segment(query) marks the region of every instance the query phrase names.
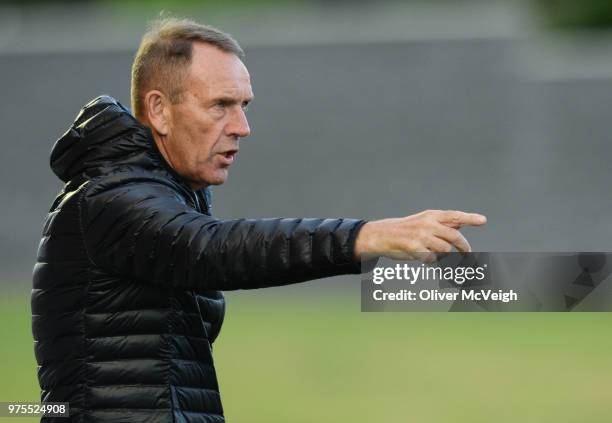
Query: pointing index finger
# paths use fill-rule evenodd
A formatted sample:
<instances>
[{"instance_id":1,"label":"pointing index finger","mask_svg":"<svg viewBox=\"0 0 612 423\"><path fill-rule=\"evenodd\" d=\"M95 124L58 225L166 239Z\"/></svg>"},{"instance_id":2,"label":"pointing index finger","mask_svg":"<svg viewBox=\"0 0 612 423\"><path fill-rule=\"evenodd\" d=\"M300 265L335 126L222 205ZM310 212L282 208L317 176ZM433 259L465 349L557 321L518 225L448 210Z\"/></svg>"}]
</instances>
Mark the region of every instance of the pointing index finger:
<instances>
[{"instance_id":1,"label":"pointing index finger","mask_svg":"<svg viewBox=\"0 0 612 423\"><path fill-rule=\"evenodd\" d=\"M448 226L455 228L460 228L464 226L477 226L484 225L487 220L485 216L480 214L474 213L468 213L460 211L455 211L450 210L446 211L442 211L439 219L440 223L442 223Z\"/></svg>"}]
</instances>

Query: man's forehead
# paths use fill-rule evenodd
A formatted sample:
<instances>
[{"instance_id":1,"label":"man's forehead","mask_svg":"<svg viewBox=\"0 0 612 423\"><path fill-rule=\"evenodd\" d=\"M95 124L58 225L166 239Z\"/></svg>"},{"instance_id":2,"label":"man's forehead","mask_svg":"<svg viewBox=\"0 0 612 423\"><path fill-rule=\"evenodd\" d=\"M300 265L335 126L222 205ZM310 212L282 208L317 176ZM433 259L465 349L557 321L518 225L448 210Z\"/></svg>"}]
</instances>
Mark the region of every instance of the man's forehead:
<instances>
[{"instance_id":1,"label":"man's forehead","mask_svg":"<svg viewBox=\"0 0 612 423\"><path fill-rule=\"evenodd\" d=\"M249 98L253 97L253 94L251 86L248 80L239 81L231 80L206 80L203 77L200 82L191 88L209 98L213 97L217 98L219 97L232 98Z\"/></svg>"},{"instance_id":2,"label":"man's forehead","mask_svg":"<svg viewBox=\"0 0 612 423\"><path fill-rule=\"evenodd\" d=\"M192 69L191 75L195 81L203 84L203 85L223 87L239 87L250 86L250 77L247 75L237 75L231 72L200 72L196 69Z\"/></svg>"},{"instance_id":3,"label":"man's forehead","mask_svg":"<svg viewBox=\"0 0 612 423\"><path fill-rule=\"evenodd\" d=\"M214 46L201 43L194 43L192 54L192 59L190 69L193 76L204 82L209 82L224 85L237 82L241 83L250 83L250 75L244 63L236 56L232 53L226 52Z\"/></svg>"}]
</instances>

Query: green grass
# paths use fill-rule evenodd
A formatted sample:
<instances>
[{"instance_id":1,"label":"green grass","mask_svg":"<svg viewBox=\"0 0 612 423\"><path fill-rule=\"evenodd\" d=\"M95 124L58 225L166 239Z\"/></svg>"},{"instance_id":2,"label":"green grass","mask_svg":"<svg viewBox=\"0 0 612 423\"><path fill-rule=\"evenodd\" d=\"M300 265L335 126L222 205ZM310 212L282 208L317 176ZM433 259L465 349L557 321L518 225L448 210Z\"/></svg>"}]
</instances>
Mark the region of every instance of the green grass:
<instances>
[{"instance_id":1,"label":"green grass","mask_svg":"<svg viewBox=\"0 0 612 423\"><path fill-rule=\"evenodd\" d=\"M228 422L351 422L488 423L573 422L590 423L609 422L612 399L612 314L496 313L453 314L423 313L361 313L355 292L343 299L338 296L324 297L321 291L303 289L287 291L287 295L234 293L228 294L228 312L225 325L214 352ZM19 401L36 400L38 396L30 328L29 300L22 296L4 296L0 302L2 383L0 387L0 401ZM19 417L18 422L36 421Z\"/></svg>"},{"instance_id":2,"label":"green grass","mask_svg":"<svg viewBox=\"0 0 612 423\"><path fill-rule=\"evenodd\" d=\"M39 395L36 368L31 331L30 300L28 295L19 295L9 291L2 291L0 297L0 402L39 402ZM26 423L39 421L39 419L21 417L17 418L0 418L0 421Z\"/></svg>"}]
</instances>

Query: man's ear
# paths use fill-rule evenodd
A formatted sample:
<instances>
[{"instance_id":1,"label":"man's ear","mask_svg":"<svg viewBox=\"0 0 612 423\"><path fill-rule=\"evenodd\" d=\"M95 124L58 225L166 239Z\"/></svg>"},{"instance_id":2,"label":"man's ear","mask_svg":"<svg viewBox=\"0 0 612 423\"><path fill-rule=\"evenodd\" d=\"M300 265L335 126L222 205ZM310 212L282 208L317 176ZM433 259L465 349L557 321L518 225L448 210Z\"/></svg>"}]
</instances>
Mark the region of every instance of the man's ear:
<instances>
[{"instance_id":1,"label":"man's ear","mask_svg":"<svg viewBox=\"0 0 612 423\"><path fill-rule=\"evenodd\" d=\"M170 103L168 98L161 91L155 90L151 90L146 93L144 99L144 107L147 120L154 131L163 136L168 135L170 124L170 111L169 107Z\"/></svg>"}]
</instances>

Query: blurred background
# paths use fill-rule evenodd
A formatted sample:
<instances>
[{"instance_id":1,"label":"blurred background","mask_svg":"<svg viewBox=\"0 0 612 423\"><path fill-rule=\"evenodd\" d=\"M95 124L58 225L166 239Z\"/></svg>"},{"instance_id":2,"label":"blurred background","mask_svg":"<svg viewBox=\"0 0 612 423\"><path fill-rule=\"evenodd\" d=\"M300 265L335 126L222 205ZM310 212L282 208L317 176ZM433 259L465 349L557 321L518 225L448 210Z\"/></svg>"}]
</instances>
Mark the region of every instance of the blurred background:
<instances>
[{"instance_id":1,"label":"blurred background","mask_svg":"<svg viewBox=\"0 0 612 423\"><path fill-rule=\"evenodd\" d=\"M213 210L218 217L333 216L376 218L405 215L432 208L478 211L489 216L488 227L465 231L475 251L612 251L612 167L612 3L608 0L490 0L368 1L364 0L102 1L19 1L0 1L0 124L4 146L0 159L2 211L0 246L0 401L37 401L38 389L30 325L30 278L44 217L61 184L47 166L51 145L69 126L83 104L101 94L110 94L129 106L130 64L147 22L164 12L211 24L233 34L245 48L256 99L248 111L253 135L244 142L227 184L214 190ZM512 314L360 313L358 277L341 277L281 288L227 293L228 315L214 350L228 422L524 422L610 422L612 394L611 314Z\"/></svg>"}]
</instances>

